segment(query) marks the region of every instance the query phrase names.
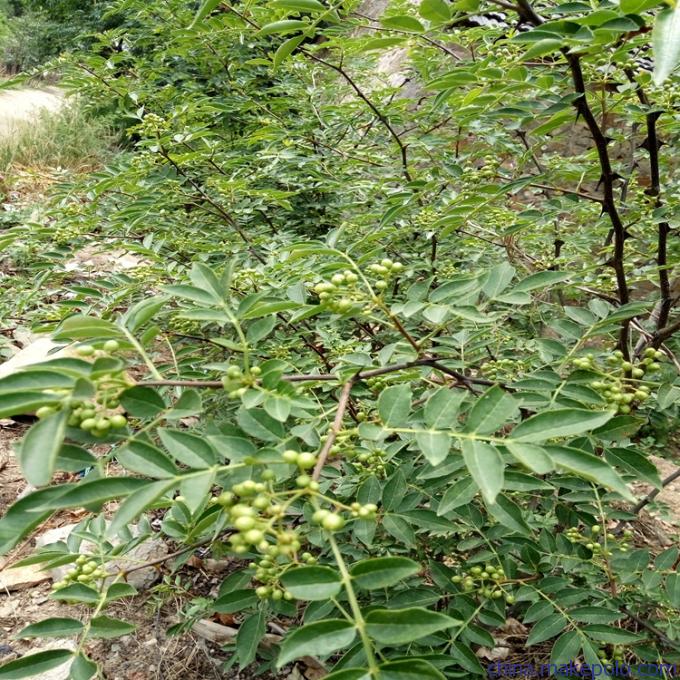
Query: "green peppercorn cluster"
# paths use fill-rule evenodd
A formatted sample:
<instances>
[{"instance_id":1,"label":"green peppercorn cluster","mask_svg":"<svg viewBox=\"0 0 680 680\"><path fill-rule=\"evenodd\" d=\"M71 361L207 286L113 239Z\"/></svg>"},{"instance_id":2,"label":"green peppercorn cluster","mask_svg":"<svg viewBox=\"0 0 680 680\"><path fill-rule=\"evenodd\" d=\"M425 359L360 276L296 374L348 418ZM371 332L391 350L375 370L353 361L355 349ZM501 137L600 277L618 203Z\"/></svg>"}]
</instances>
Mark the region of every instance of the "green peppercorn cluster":
<instances>
[{"instance_id":1,"label":"green peppercorn cluster","mask_svg":"<svg viewBox=\"0 0 680 680\"><path fill-rule=\"evenodd\" d=\"M350 447L345 453L346 457L351 460L352 467L362 476L374 475L379 477L384 475L386 470L385 459L385 451L381 449L375 449L370 451L362 449L357 449Z\"/></svg>"},{"instance_id":2,"label":"green peppercorn cluster","mask_svg":"<svg viewBox=\"0 0 680 680\"><path fill-rule=\"evenodd\" d=\"M46 418L62 410L70 410L67 421L68 427L76 427L97 437L104 437L112 430L124 428L127 424L127 417L115 411L120 407L119 395L127 386L125 382L110 374L106 374L94 380L97 395L94 401L88 401L70 398L71 391L66 389L52 391L53 393L62 394L64 398L61 403L39 408L36 412L36 416L40 419ZM80 356L87 357L112 354L121 349L117 340L108 340L102 346L102 350L96 350L94 346L85 344L78 347L77 352Z\"/></svg>"},{"instance_id":3,"label":"green peppercorn cluster","mask_svg":"<svg viewBox=\"0 0 680 680\"><path fill-rule=\"evenodd\" d=\"M377 290L381 292L388 288L390 280L403 271L404 266L401 262L392 260L388 258L381 259L381 262L369 265L368 270L379 278L373 283L373 287Z\"/></svg>"},{"instance_id":4,"label":"green peppercorn cluster","mask_svg":"<svg viewBox=\"0 0 680 680\"><path fill-rule=\"evenodd\" d=\"M625 647L618 645L610 645L610 651L608 654L606 648L598 648L598 657L603 664L607 664L615 662L623 663L625 656Z\"/></svg>"},{"instance_id":5,"label":"green peppercorn cluster","mask_svg":"<svg viewBox=\"0 0 680 680\"><path fill-rule=\"evenodd\" d=\"M301 549L301 539L297 532L287 529L279 529L276 525L284 516L285 510L281 505L273 503L269 493L270 489L266 483L273 479L274 473L270 470L264 470L261 476L264 481L246 480L232 486L230 490L222 492L213 502L225 508L235 532L230 536L229 541L235 553L242 554L254 549L261 553L270 557L281 555L291 556Z\"/></svg>"},{"instance_id":6,"label":"green peppercorn cluster","mask_svg":"<svg viewBox=\"0 0 680 680\"><path fill-rule=\"evenodd\" d=\"M601 377L590 382L590 387L602 395L609 405L615 408L619 414L629 414L634 407L640 406L650 397L650 388L640 382L648 374L660 370L661 366L660 362L664 357L663 353L652 348L647 348L642 359L635 363L625 360L622 352L618 349L606 358L607 367L600 366L592 353L583 357L575 358L571 363L577 368L598 373Z\"/></svg>"},{"instance_id":7,"label":"green peppercorn cluster","mask_svg":"<svg viewBox=\"0 0 680 680\"><path fill-rule=\"evenodd\" d=\"M169 131L171 127L170 123L162 117L154 113L147 113L140 124L136 128L140 135L151 137L155 137Z\"/></svg>"},{"instance_id":8,"label":"green peppercorn cluster","mask_svg":"<svg viewBox=\"0 0 680 680\"><path fill-rule=\"evenodd\" d=\"M452 583L460 586L465 593L476 593L480 596L487 599L497 599L504 598L509 605L515 603L515 596L505 588L503 586L507 579L502 567L498 567L488 564L483 567L479 566L474 566L470 568L462 574L457 574L451 577Z\"/></svg>"},{"instance_id":9,"label":"green peppercorn cluster","mask_svg":"<svg viewBox=\"0 0 680 680\"><path fill-rule=\"evenodd\" d=\"M486 362L480 366L481 373L486 377L492 380L509 380L515 378L526 370L526 364L521 360L515 360L504 358L505 359L491 360Z\"/></svg>"},{"instance_id":10,"label":"green peppercorn cluster","mask_svg":"<svg viewBox=\"0 0 680 680\"><path fill-rule=\"evenodd\" d=\"M589 535L584 535L583 531L577 527L572 527L566 530L565 535L568 541L573 544L580 544L593 553L593 557L600 556L610 557L613 553L613 549L626 553L630 547L629 541L633 534L628 530L624 531L619 539L614 533L603 533L601 525L593 525L589 531Z\"/></svg>"},{"instance_id":11,"label":"green peppercorn cluster","mask_svg":"<svg viewBox=\"0 0 680 680\"><path fill-rule=\"evenodd\" d=\"M321 304L334 313L345 314L365 303L365 294L357 285L360 277L351 269L333 274L330 279L316 284L312 289L317 295Z\"/></svg>"},{"instance_id":12,"label":"green peppercorn cluster","mask_svg":"<svg viewBox=\"0 0 680 680\"><path fill-rule=\"evenodd\" d=\"M432 227L432 226L439 218L439 212L431 207L427 206L422 208L414 218L413 221L414 225L420 230L426 230Z\"/></svg>"},{"instance_id":13,"label":"green peppercorn cluster","mask_svg":"<svg viewBox=\"0 0 680 680\"><path fill-rule=\"evenodd\" d=\"M176 333L190 335L199 333L201 329L201 324L194 320L183 318L178 315L173 315L167 322L170 330Z\"/></svg>"},{"instance_id":14,"label":"green peppercorn cluster","mask_svg":"<svg viewBox=\"0 0 680 680\"><path fill-rule=\"evenodd\" d=\"M75 562L75 566L70 569L62 580L53 584L53 590L58 591L72 584L77 583L88 584L94 581L104 579L109 575L105 568L96 561L85 555L80 555Z\"/></svg>"},{"instance_id":15,"label":"green peppercorn cluster","mask_svg":"<svg viewBox=\"0 0 680 680\"><path fill-rule=\"evenodd\" d=\"M244 373L243 369L239 366L234 364L228 367L222 380L225 389L228 393L229 398L233 399L242 397L248 388L256 384L257 380L261 374L261 369L257 366L251 366L248 371Z\"/></svg>"}]
</instances>

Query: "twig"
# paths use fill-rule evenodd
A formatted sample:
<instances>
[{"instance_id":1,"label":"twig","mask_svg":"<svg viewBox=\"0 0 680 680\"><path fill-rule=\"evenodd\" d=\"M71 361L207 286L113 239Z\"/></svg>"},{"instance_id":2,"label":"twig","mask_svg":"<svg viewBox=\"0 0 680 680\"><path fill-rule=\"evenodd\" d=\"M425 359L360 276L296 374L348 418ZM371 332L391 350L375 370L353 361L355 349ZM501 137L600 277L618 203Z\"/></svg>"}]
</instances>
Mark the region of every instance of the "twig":
<instances>
[{"instance_id":1,"label":"twig","mask_svg":"<svg viewBox=\"0 0 680 680\"><path fill-rule=\"evenodd\" d=\"M137 565L129 569L121 569L118 574L119 575L124 578L131 573L163 563L169 560L182 555L197 548L217 540L218 537L211 536L202 540L197 543L190 545L167 555L166 556Z\"/></svg>"},{"instance_id":2,"label":"twig","mask_svg":"<svg viewBox=\"0 0 680 680\"><path fill-rule=\"evenodd\" d=\"M347 381L343 387L334 420L329 432L326 440L319 454L312 476L313 480L318 481L331 449L341 429L345 412L349 403L350 393L353 386L358 376L354 376Z\"/></svg>"},{"instance_id":3,"label":"twig","mask_svg":"<svg viewBox=\"0 0 680 680\"><path fill-rule=\"evenodd\" d=\"M490 386L498 383L482 378L471 377L445 366L439 362L445 359L434 356L430 356L407 362L401 362L378 368L361 371L355 375L354 382L416 367L429 366L456 379L460 384L477 384ZM223 387L223 382L218 380L170 380L159 380L139 381L139 385L151 387L190 387L211 389L212 388L218 389ZM305 382L338 381L339 377L332 373L319 373L317 374L285 374L281 376L282 380L288 382Z\"/></svg>"},{"instance_id":4,"label":"twig","mask_svg":"<svg viewBox=\"0 0 680 680\"><path fill-rule=\"evenodd\" d=\"M341 65L336 65L321 58L301 47L300 52L312 60L325 66L335 71L344 78L360 99L366 104L385 127L399 148L401 157L402 171L407 181L411 183L412 179L408 166L407 146L402 141L399 135L394 129L386 115L381 112L377 107L364 93L359 87L355 81L345 70Z\"/></svg>"},{"instance_id":5,"label":"twig","mask_svg":"<svg viewBox=\"0 0 680 680\"><path fill-rule=\"evenodd\" d=\"M632 612L624 606L620 608L626 615L648 631L652 632L657 638L676 650L680 651L680 646L677 642L670 639L652 625Z\"/></svg>"},{"instance_id":6,"label":"twig","mask_svg":"<svg viewBox=\"0 0 680 680\"><path fill-rule=\"evenodd\" d=\"M660 488L654 489L642 499L631 509L631 513L636 515L659 495L664 488L680 477L680 468L679 468L663 480Z\"/></svg>"}]
</instances>

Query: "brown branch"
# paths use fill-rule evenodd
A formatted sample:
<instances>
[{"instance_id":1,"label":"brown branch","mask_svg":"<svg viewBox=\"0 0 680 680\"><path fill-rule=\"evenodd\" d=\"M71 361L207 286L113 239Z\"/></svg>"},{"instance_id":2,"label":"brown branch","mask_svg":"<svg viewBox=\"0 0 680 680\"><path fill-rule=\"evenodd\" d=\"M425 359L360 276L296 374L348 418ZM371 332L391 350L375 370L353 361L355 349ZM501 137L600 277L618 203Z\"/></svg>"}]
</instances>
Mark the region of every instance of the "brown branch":
<instances>
[{"instance_id":1,"label":"brown branch","mask_svg":"<svg viewBox=\"0 0 680 680\"><path fill-rule=\"evenodd\" d=\"M631 513L637 514L647 505L653 501L661 492L664 488L680 477L680 468L668 476L662 481L660 488L654 489L646 496L642 499L632 508Z\"/></svg>"},{"instance_id":2,"label":"brown branch","mask_svg":"<svg viewBox=\"0 0 680 680\"><path fill-rule=\"evenodd\" d=\"M301 47L300 52L312 60L325 66L335 71L344 78L357 95L370 109L387 130L399 148L401 157L402 171L407 181L412 182L412 177L408 168L407 146L402 141L400 137L391 124L387 116L381 112L373 102L367 97L354 80L345 70L341 65L336 65L321 58Z\"/></svg>"},{"instance_id":3,"label":"brown branch","mask_svg":"<svg viewBox=\"0 0 680 680\"><path fill-rule=\"evenodd\" d=\"M649 157L650 166L651 184L645 193L655 199L655 208L660 208L663 204L660 197L661 192L659 154L659 143L657 131L657 121L661 114L657 111L650 111L652 105L640 83L636 80L632 70L625 68L624 72L634 86L639 101L647 110L645 117L647 133L646 145ZM657 331L667 325L672 305L671 290L667 267L668 263L667 256L668 235L671 227L667 221L660 221L658 225L657 258L658 273L661 298L656 325Z\"/></svg>"},{"instance_id":4,"label":"brown branch","mask_svg":"<svg viewBox=\"0 0 680 680\"><path fill-rule=\"evenodd\" d=\"M625 229L616 205L614 194L614 175L608 151L608 141L604 134L591 109L586 94L586 87L579 57L565 50L564 53L570 68L575 91L580 95L574 103L579 113L583 118L589 130L597 151L602 175L603 195L602 209L609 215L614 233L614 252L611 264L615 272L619 301L623 305L629 303L629 294L624 265L624 253ZM629 358L629 318L622 321L619 337L619 348L623 353L625 358Z\"/></svg>"},{"instance_id":5,"label":"brown branch","mask_svg":"<svg viewBox=\"0 0 680 680\"><path fill-rule=\"evenodd\" d=\"M658 349L662 343L669 338L679 330L680 330L680 320L676 320L674 323L670 324L664 328L660 329L653 334L650 344L653 347Z\"/></svg>"},{"instance_id":6,"label":"brown branch","mask_svg":"<svg viewBox=\"0 0 680 680\"><path fill-rule=\"evenodd\" d=\"M349 403L350 393L353 386L358 376L354 376L344 384L341 394L333 423L331 427L327 438L319 454L312 476L313 480L318 481L331 449L333 446L338 434L342 428L342 424L345 412Z\"/></svg>"},{"instance_id":7,"label":"brown branch","mask_svg":"<svg viewBox=\"0 0 680 680\"><path fill-rule=\"evenodd\" d=\"M182 555L197 548L219 539L219 536L206 538L194 544L182 548L163 557L146 562L128 569L123 569L119 570L118 575L124 578L131 573L143 569L161 564L169 560ZM108 576L114 575L113 573Z\"/></svg>"},{"instance_id":8,"label":"brown branch","mask_svg":"<svg viewBox=\"0 0 680 680\"><path fill-rule=\"evenodd\" d=\"M561 187L557 187L538 183L530 183L528 186L559 193L570 195L572 195L601 204L603 203L603 199L599 197L589 193L577 190L573 190Z\"/></svg>"},{"instance_id":9,"label":"brown branch","mask_svg":"<svg viewBox=\"0 0 680 680\"><path fill-rule=\"evenodd\" d=\"M409 362L401 362L378 368L365 370L356 374L353 380L355 382L372 378L416 367L429 366L445 374L455 378L461 384L477 384L490 386L498 383L486 379L467 376L460 372L440 364L441 358L429 356ZM223 387L222 381L216 380L157 380L141 381L137 384L150 387L179 387L214 388L218 389ZM288 382L306 382L339 381L338 376L332 373L318 373L316 374L285 374L281 376L282 380Z\"/></svg>"},{"instance_id":10,"label":"brown branch","mask_svg":"<svg viewBox=\"0 0 680 680\"><path fill-rule=\"evenodd\" d=\"M603 190L602 210L608 214L614 234L614 252L611 264L615 272L619 301L621 305L628 304L630 297L624 268L624 243L626 236L626 231L617 208L614 193L614 174L608 150L608 142L589 104L586 92L587 90L579 56L571 53L564 47L561 51L569 66L575 91L579 96L574 103L579 115L582 116L589 130L597 151L601 171ZM536 26L540 26L544 21L533 8L529 0L517 0L517 10L522 18ZM621 324L618 346L626 359L630 358L629 341L629 319L624 319Z\"/></svg>"},{"instance_id":11,"label":"brown branch","mask_svg":"<svg viewBox=\"0 0 680 680\"><path fill-rule=\"evenodd\" d=\"M247 246L249 251L261 264L265 264L266 260L254 249L249 238L237 223L235 219L220 205L211 198L205 191L201 185L188 175L180 165L172 159L167 150L160 146L159 149L159 154L171 164L179 175L185 178L191 185L219 214L238 234Z\"/></svg>"}]
</instances>

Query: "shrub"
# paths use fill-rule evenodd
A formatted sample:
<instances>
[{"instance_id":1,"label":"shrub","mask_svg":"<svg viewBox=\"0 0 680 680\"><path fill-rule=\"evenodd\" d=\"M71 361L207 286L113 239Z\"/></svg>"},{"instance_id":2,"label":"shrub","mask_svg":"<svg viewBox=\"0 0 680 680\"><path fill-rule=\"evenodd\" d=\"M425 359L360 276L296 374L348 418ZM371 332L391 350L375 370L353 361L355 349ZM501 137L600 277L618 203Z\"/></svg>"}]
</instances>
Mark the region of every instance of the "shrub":
<instances>
[{"instance_id":1,"label":"shrub","mask_svg":"<svg viewBox=\"0 0 680 680\"><path fill-rule=\"evenodd\" d=\"M119 564L142 538L156 533L177 543L172 569L202 546L237 563L214 599L196 598L173 633L212 613L242 614L231 663L264 671L313 655L328 665L331 680L437 679L487 675L482 648L494 648L510 617L525 626L524 643L555 665L677 661L680 550L650 547L629 527L655 494L637 500L630 483L664 486L639 430L655 420L677 418L677 301L671 272L677 263L674 162L659 141L677 141L675 43L668 41L679 12L650 3L519 5L516 19L525 31L497 22L479 28L478 3L425 0L416 8L396 2L376 21L311 0L233 6L207 0L195 20L185 0L127 1L126 24L71 61L66 80L94 105L108 105L127 121L133 152L59 195L52 212L60 228L22 232L21 248L33 248L35 269L55 270L81 244L132 248L146 260L126 274L103 272L86 286L68 284L50 308L55 338L75 352L0 380L0 415L37 414L18 451L25 477L38 489L16 503L0 522L0 546L7 551L55 512L75 506L89 510L69 543L49 546L23 562L73 566L51 597L90 604L91 617L51 619L25 628L22 637L77 635L79 651L57 650L0 666L0 679L71 660L78 678L97 673L86 652L89 639L129 633L132 625L103 613L110 601L135 594ZM408 59L402 73L418 85L410 98L380 70L398 54ZM277 649L262 643L270 619L289 628ZM639 63L654 25L656 76ZM54 483L55 472L83 471L82 479ZM114 43L125 47L101 56Z\"/></svg>"}]
</instances>

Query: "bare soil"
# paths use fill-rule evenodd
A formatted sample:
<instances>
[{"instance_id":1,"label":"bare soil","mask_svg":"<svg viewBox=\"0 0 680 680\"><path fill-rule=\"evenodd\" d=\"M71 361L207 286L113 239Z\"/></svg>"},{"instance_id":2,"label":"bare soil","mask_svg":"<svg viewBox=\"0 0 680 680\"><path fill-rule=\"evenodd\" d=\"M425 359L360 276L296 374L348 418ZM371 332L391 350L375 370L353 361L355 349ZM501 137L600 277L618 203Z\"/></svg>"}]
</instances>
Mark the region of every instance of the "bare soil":
<instances>
[{"instance_id":1,"label":"bare soil","mask_svg":"<svg viewBox=\"0 0 680 680\"><path fill-rule=\"evenodd\" d=\"M41 110L56 111L64 104L64 92L57 87L49 86L42 88L23 88L0 91L0 134L5 134L17 125L29 121Z\"/></svg>"}]
</instances>

